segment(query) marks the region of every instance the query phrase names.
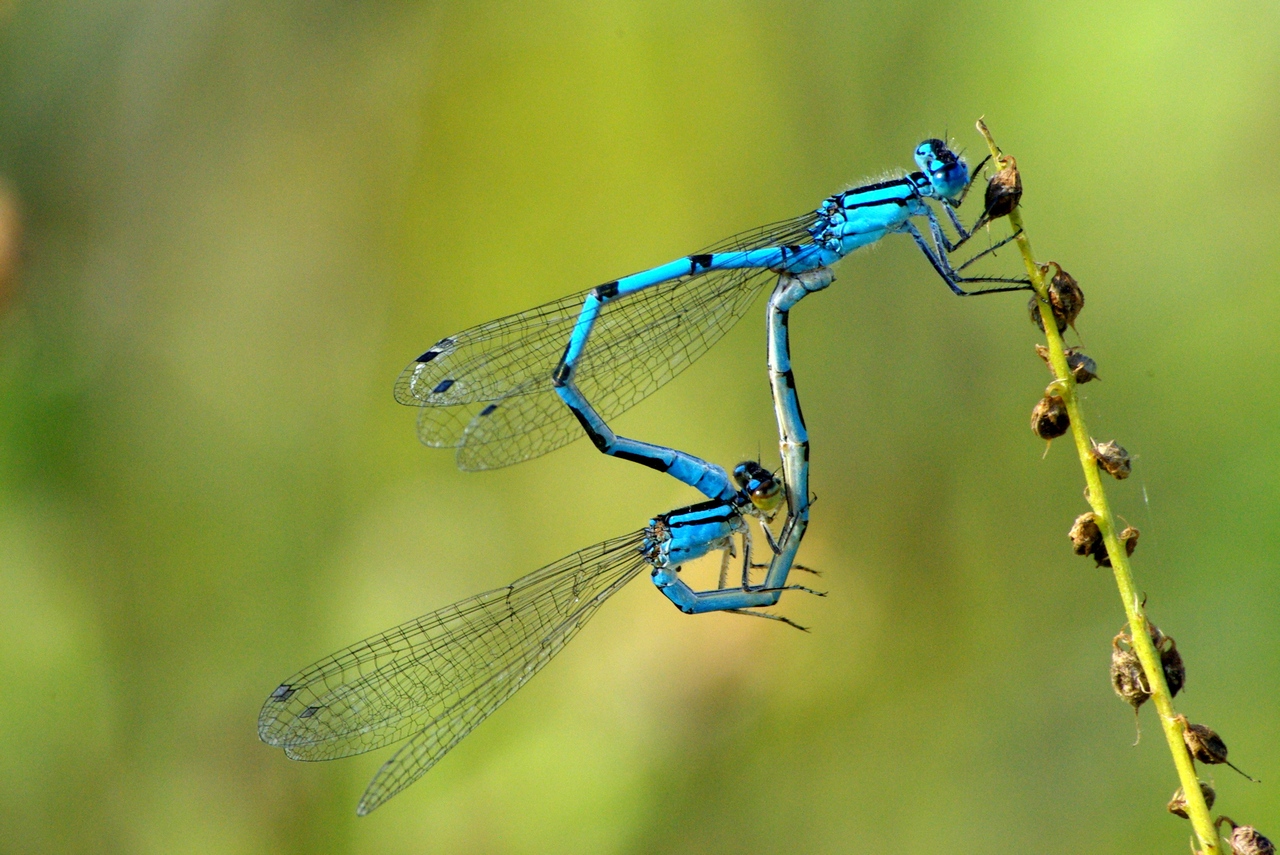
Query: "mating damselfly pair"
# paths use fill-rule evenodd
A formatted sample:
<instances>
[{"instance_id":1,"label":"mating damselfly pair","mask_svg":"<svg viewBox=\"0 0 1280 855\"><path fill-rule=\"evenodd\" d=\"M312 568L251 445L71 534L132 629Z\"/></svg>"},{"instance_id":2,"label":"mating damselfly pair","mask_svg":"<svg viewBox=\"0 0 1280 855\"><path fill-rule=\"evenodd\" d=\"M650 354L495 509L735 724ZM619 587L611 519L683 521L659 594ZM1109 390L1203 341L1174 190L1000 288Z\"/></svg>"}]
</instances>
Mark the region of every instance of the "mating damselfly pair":
<instances>
[{"instance_id":1,"label":"mating damselfly pair","mask_svg":"<svg viewBox=\"0 0 1280 855\"><path fill-rule=\"evenodd\" d=\"M582 550L503 587L456 603L349 647L288 678L269 696L259 716L259 735L294 759L323 760L356 754L409 739L378 771L357 808L366 814L415 781L554 656L610 596L646 568L657 588L685 614L724 611L790 621L763 609L776 604L785 590L818 593L788 582L809 519L809 443L790 364L788 318L799 299L832 283L832 263L895 232L908 234L954 293L961 295L1026 289L1026 279L961 275L967 266L1009 238L955 266L950 257L989 219L990 204L967 230L957 212L974 179L965 161L940 140L929 139L914 151L919 170L835 194L810 213L738 235L695 254L441 339L406 368L394 386L397 401L422 408L417 433L426 445L455 448L460 468L488 470L540 456L586 433L601 452L657 469L702 492L707 501L654 516L644 529ZM767 311L767 365L779 434L781 478L752 460L727 471L686 452L615 435L607 423L686 369L745 314L767 281L777 278ZM720 582L715 589L696 591L679 577L683 563L722 551ZM753 562L751 519L767 541L769 563ZM729 560L741 541L741 578L728 585ZM774 533L771 523L783 506L787 512ZM939 210L957 234L948 237ZM992 286L966 291L971 282Z\"/></svg>"}]
</instances>

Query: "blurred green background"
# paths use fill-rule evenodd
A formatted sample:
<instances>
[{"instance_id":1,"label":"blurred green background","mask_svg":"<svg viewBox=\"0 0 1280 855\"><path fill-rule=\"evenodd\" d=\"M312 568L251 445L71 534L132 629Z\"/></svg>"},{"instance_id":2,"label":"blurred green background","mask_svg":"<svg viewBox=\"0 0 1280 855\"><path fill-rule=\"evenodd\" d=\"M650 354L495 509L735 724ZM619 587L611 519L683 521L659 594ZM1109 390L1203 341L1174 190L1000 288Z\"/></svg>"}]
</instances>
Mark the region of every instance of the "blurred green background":
<instances>
[{"instance_id":1,"label":"blurred green background","mask_svg":"<svg viewBox=\"0 0 1280 855\"><path fill-rule=\"evenodd\" d=\"M495 474L459 473L450 453L422 448L390 388L400 368L442 335L689 252L738 231L805 211L850 182L906 166L920 138L945 134L980 155L974 120L982 114L1024 171L1024 213L1040 258L1061 260L1089 295L1079 334L1104 378L1085 389L1091 430L1136 454L1135 476L1114 488L1113 505L1144 533L1135 568L1153 619L1177 639L1190 671L1180 710L1218 730L1256 784L1214 769L1221 811L1280 837L1280 598L1275 580L1280 524L1277 221L1280 210L1280 9L1273 3L695 3L9 2L0 7L0 273L18 267L0 286L0 851L110 853L1185 852L1189 825L1164 812L1176 775L1150 708L1135 748L1133 715L1108 686L1109 641L1124 620L1110 574L1071 554L1065 532L1086 504L1072 447L1034 439L1027 416L1047 380L1021 295L955 300L904 237L843 262L836 285L794 312L794 358L813 443L815 510L801 559L824 570L829 599L788 597L783 609L813 634L731 616L683 617L641 580L616 597L553 664L421 781L367 819L353 816L357 798L388 751L326 764L294 763L256 740L258 706L284 676L349 642L521 574L697 497L668 478L599 456L586 442ZM618 422L619 430L732 464L776 443L764 376L763 303L697 365Z\"/></svg>"}]
</instances>

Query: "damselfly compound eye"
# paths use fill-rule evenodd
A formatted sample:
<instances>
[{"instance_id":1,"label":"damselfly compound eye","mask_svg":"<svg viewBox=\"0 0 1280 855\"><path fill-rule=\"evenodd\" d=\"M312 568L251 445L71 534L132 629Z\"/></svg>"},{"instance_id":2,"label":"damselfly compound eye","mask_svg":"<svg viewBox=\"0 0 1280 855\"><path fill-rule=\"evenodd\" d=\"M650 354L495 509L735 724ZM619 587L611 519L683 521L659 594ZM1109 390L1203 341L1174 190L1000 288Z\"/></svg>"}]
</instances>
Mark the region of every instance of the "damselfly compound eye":
<instances>
[{"instance_id":1,"label":"damselfly compound eye","mask_svg":"<svg viewBox=\"0 0 1280 855\"><path fill-rule=\"evenodd\" d=\"M740 463L734 468L733 477L739 488L745 491L750 490L754 483L773 479L773 475L758 462L749 460Z\"/></svg>"},{"instance_id":2,"label":"damselfly compound eye","mask_svg":"<svg viewBox=\"0 0 1280 855\"><path fill-rule=\"evenodd\" d=\"M772 479L748 491L748 495L753 505L759 510L765 513L773 513L781 504L783 497L782 485L777 481Z\"/></svg>"},{"instance_id":3,"label":"damselfly compound eye","mask_svg":"<svg viewBox=\"0 0 1280 855\"><path fill-rule=\"evenodd\" d=\"M733 476L740 489L746 493L753 506L764 513L770 513L780 506L783 496L782 484L771 472L755 461L746 461L735 467Z\"/></svg>"}]
</instances>

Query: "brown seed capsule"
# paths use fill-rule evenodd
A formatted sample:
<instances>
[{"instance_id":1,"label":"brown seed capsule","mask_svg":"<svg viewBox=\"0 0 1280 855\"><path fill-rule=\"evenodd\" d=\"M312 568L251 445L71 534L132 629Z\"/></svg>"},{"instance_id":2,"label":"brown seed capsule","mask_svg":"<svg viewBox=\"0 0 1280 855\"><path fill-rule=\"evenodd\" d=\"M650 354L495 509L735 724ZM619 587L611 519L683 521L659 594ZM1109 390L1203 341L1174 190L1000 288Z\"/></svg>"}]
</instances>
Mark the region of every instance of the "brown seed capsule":
<instances>
[{"instance_id":1,"label":"brown seed capsule","mask_svg":"<svg viewBox=\"0 0 1280 855\"><path fill-rule=\"evenodd\" d=\"M1170 813L1183 818L1189 818L1187 811L1187 799L1183 788L1179 787L1175 792L1167 807ZM1199 787L1207 807L1211 809L1216 799L1216 793L1212 787L1201 781Z\"/></svg>"},{"instance_id":2,"label":"brown seed capsule","mask_svg":"<svg viewBox=\"0 0 1280 855\"><path fill-rule=\"evenodd\" d=\"M1043 320L1039 308L1039 298L1033 295L1028 302L1028 310L1031 321L1043 332L1045 331ZM1055 320L1058 333L1064 332L1067 327L1065 320L1055 314Z\"/></svg>"},{"instance_id":3,"label":"brown seed capsule","mask_svg":"<svg viewBox=\"0 0 1280 855\"><path fill-rule=\"evenodd\" d=\"M1148 633L1153 645L1160 655L1162 669L1171 697L1175 697L1185 685L1186 676L1184 663L1173 638L1165 634L1152 622L1148 620L1147 625ZM1127 632L1122 630L1123 641L1130 643L1131 639Z\"/></svg>"},{"instance_id":4,"label":"brown seed capsule","mask_svg":"<svg viewBox=\"0 0 1280 855\"><path fill-rule=\"evenodd\" d=\"M1086 512L1077 517L1069 533L1069 537L1072 543L1074 553L1081 556L1094 554L1101 549L1106 553L1101 532L1097 523L1098 518L1093 512Z\"/></svg>"},{"instance_id":5,"label":"brown seed capsule","mask_svg":"<svg viewBox=\"0 0 1280 855\"><path fill-rule=\"evenodd\" d=\"M1147 622L1148 633L1154 646L1158 649L1166 637L1164 633L1151 621L1148 618ZM1142 602L1142 607L1145 608L1145 597Z\"/></svg>"},{"instance_id":6,"label":"brown seed capsule","mask_svg":"<svg viewBox=\"0 0 1280 855\"><path fill-rule=\"evenodd\" d=\"M1100 444L1091 439L1093 455L1099 467L1118 480L1123 480L1131 474L1131 462L1128 452L1114 441Z\"/></svg>"},{"instance_id":7,"label":"brown seed capsule","mask_svg":"<svg viewBox=\"0 0 1280 855\"><path fill-rule=\"evenodd\" d=\"M1130 525L1119 534L1119 538L1125 548L1127 555L1132 555L1135 551L1140 531ZM1105 549L1105 543L1100 552L1100 557L1096 557L1098 566L1112 568L1112 564L1109 553Z\"/></svg>"},{"instance_id":8,"label":"brown seed capsule","mask_svg":"<svg viewBox=\"0 0 1280 855\"><path fill-rule=\"evenodd\" d=\"M1245 825L1238 825L1227 816L1220 816L1215 823L1215 828L1219 828L1225 822L1232 826L1232 832L1228 842L1234 855L1275 855L1276 850L1274 844L1253 827Z\"/></svg>"},{"instance_id":9,"label":"brown seed capsule","mask_svg":"<svg viewBox=\"0 0 1280 855\"><path fill-rule=\"evenodd\" d=\"M1178 715L1175 720L1180 722L1184 728L1183 738L1193 759L1207 765L1226 764L1243 776L1252 781L1255 780L1227 760L1228 750L1224 741L1211 729L1204 725L1192 724L1182 715Z\"/></svg>"},{"instance_id":10,"label":"brown seed capsule","mask_svg":"<svg viewBox=\"0 0 1280 855\"><path fill-rule=\"evenodd\" d=\"M1137 545L1140 533L1139 530L1132 526L1128 526L1120 532L1119 539L1125 547L1126 554L1130 556L1134 553Z\"/></svg>"},{"instance_id":11,"label":"brown seed capsule","mask_svg":"<svg viewBox=\"0 0 1280 855\"><path fill-rule=\"evenodd\" d=\"M1077 347L1065 348L1064 354L1067 360L1068 368L1077 383L1086 383L1097 378L1095 361L1083 353ZM1036 344L1035 348L1037 353L1050 369L1053 370L1050 358L1049 350L1045 345Z\"/></svg>"},{"instance_id":12,"label":"brown seed capsule","mask_svg":"<svg viewBox=\"0 0 1280 855\"><path fill-rule=\"evenodd\" d=\"M1128 643L1132 640L1126 633L1122 632L1113 639L1113 651L1111 661L1111 681L1116 694L1132 706L1136 714L1138 709L1151 695L1137 655L1130 649L1121 646L1121 642Z\"/></svg>"},{"instance_id":13,"label":"brown seed capsule","mask_svg":"<svg viewBox=\"0 0 1280 855\"><path fill-rule=\"evenodd\" d=\"M1266 837L1251 826L1238 826L1233 831L1229 841L1233 855L1275 855L1276 850L1274 844Z\"/></svg>"},{"instance_id":14,"label":"brown seed capsule","mask_svg":"<svg viewBox=\"0 0 1280 855\"><path fill-rule=\"evenodd\" d=\"M1159 646L1162 668L1171 697L1175 697L1185 685L1186 673L1184 663L1173 639L1167 636L1163 639L1168 645Z\"/></svg>"},{"instance_id":15,"label":"brown seed capsule","mask_svg":"<svg viewBox=\"0 0 1280 855\"><path fill-rule=\"evenodd\" d=\"M1184 716L1180 716L1184 726L1184 740L1193 758L1203 763L1211 765L1225 763L1227 756L1227 748L1221 738L1211 729L1206 726L1189 723Z\"/></svg>"},{"instance_id":16,"label":"brown seed capsule","mask_svg":"<svg viewBox=\"0 0 1280 855\"><path fill-rule=\"evenodd\" d=\"M985 203L984 212L980 220L983 224L1008 215L1018 206L1022 193L1022 188L1019 174L1014 156L1004 156L1001 161L1002 168L989 180L985 193Z\"/></svg>"},{"instance_id":17,"label":"brown seed capsule","mask_svg":"<svg viewBox=\"0 0 1280 855\"><path fill-rule=\"evenodd\" d=\"M1062 397L1046 393L1033 409L1031 417L1031 428L1038 437L1047 440L1051 440L1061 436L1066 433L1070 425L1070 420Z\"/></svg>"},{"instance_id":18,"label":"brown seed capsule","mask_svg":"<svg viewBox=\"0 0 1280 855\"><path fill-rule=\"evenodd\" d=\"M1065 321L1066 325L1073 326L1085 303L1084 295L1076 280L1055 262L1049 262L1047 266L1053 266L1057 271L1048 284L1047 289L1050 305L1060 325Z\"/></svg>"},{"instance_id":19,"label":"brown seed capsule","mask_svg":"<svg viewBox=\"0 0 1280 855\"><path fill-rule=\"evenodd\" d=\"M1069 348L1066 352L1068 366L1074 378L1077 383L1086 383L1094 379L1098 379L1096 362L1077 348Z\"/></svg>"}]
</instances>

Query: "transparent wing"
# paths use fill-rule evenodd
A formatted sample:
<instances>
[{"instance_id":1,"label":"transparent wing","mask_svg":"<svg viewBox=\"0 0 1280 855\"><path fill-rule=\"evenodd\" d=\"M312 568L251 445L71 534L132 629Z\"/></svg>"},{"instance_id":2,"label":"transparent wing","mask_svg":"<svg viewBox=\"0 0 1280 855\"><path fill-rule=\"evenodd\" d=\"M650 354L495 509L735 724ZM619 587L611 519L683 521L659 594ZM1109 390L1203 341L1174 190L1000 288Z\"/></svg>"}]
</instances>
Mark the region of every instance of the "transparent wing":
<instances>
[{"instance_id":1,"label":"transparent wing","mask_svg":"<svg viewBox=\"0 0 1280 855\"><path fill-rule=\"evenodd\" d=\"M554 394L551 379L588 292L584 291L443 339L402 372L394 389L398 402L423 407L418 420L418 435L426 445L459 448L458 463L464 469L496 468L539 456L583 435L580 427ZM606 305L601 311L578 369L576 382L605 420L615 417L676 376L714 344L741 318L773 273L759 269L705 271L676 279ZM701 252L709 253L812 242L807 229L814 221L813 213L738 235Z\"/></svg>"},{"instance_id":2,"label":"transparent wing","mask_svg":"<svg viewBox=\"0 0 1280 855\"><path fill-rule=\"evenodd\" d=\"M418 778L554 656L609 597L647 565L640 553L643 531L586 548L501 588L466 599L356 644L301 671L281 684L266 701L259 715L259 735L265 743L282 747L292 759L325 760L365 752L417 734L381 768L361 803L360 813L366 813Z\"/></svg>"}]
</instances>

